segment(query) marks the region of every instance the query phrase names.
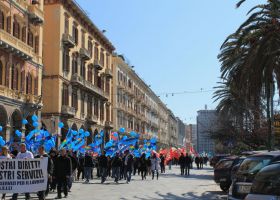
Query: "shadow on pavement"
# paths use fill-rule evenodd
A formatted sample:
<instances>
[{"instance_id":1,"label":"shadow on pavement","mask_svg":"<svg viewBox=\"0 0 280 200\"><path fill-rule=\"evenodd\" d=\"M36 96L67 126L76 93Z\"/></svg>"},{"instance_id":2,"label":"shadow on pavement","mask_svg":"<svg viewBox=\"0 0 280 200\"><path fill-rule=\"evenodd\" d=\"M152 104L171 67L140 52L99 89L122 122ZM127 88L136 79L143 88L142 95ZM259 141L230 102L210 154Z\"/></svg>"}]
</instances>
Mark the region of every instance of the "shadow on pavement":
<instances>
[{"instance_id":1,"label":"shadow on pavement","mask_svg":"<svg viewBox=\"0 0 280 200\"><path fill-rule=\"evenodd\" d=\"M160 174L160 177L168 178L169 177L184 178L189 179L194 178L200 180L198 179L203 180L209 180L213 179L213 175L209 175L201 174L202 175L196 174L191 174L191 173L190 171L190 176L182 175L173 173L171 174Z\"/></svg>"}]
</instances>

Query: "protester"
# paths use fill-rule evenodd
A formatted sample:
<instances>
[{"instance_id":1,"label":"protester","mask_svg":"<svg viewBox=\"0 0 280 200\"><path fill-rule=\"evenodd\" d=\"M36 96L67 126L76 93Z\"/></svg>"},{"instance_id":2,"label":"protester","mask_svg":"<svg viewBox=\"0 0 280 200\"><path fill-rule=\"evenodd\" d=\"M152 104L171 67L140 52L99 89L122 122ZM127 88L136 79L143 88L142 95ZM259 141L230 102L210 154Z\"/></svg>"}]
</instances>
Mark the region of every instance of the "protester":
<instances>
[{"instance_id":1,"label":"protester","mask_svg":"<svg viewBox=\"0 0 280 200\"><path fill-rule=\"evenodd\" d=\"M139 174L139 158L136 158L135 156L134 161L134 165L133 170L134 168L133 173L134 177L135 176L138 169L138 176Z\"/></svg>"},{"instance_id":2,"label":"protester","mask_svg":"<svg viewBox=\"0 0 280 200\"><path fill-rule=\"evenodd\" d=\"M6 146L4 146L0 149L2 149L0 156L0 159L12 159L12 158L8 152L8 147ZM4 193L3 192L1 200L5 200L6 194Z\"/></svg>"},{"instance_id":3,"label":"protester","mask_svg":"<svg viewBox=\"0 0 280 200\"><path fill-rule=\"evenodd\" d=\"M110 156L107 156L108 167L107 168L107 176L110 177L111 177L111 167L112 169L111 164L111 160Z\"/></svg>"},{"instance_id":4,"label":"protester","mask_svg":"<svg viewBox=\"0 0 280 200\"><path fill-rule=\"evenodd\" d=\"M55 168L55 164L58 154L58 153L56 149L52 149L49 154ZM55 178L54 179L54 174L53 172L51 179L50 187L50 191L53 191L54 192L56 188L57 184L57 182Z\"/></svg>"},{"instance_id":5,"label":"protester","mask_svg":"<svg viewBox=\"0 0 280 200\"><path fill-rule=\"evenodd\" d=\"M129 183L131 180L131 176L133 168L133 157L128 150L125 158L125 160L126 178L126 180L127 178L126 183Z\"/></svg>"},{"instance_id":6,"label":"protester","mask_svg":"<svg viewBox=\"0 0 280 200\"><path fill-rule=\"evenodd\" d=\"M160 155L160 159L161 161L160 160L161 173L165 173L165 158L163 154Z\"/></svg>"},{"instance_id":7,"label":"protester","mask_svg":"<svg viewBox=\"0 0 280 200\"><path fill-rule=\"evenodd\" d=\"M68 195L68 190L67 179L70 178L70 177L72 173L71 159L68 157L65 149L61 149L60 154L60 156L58 156L55 162L54 172L54 176L57 182L57 195L56 199L60 199L62 198L61 194L62 190L63 187L63 193L64 191L65 199Z\"/></svg>"},{"instance_id":8,"label":"protester","mask_svg":"<svg viewBox=\"0 0 280 200\"><path fill-rule=\"evenodd\" d=\"M198 168L203 169L203 157L201 155L199 158L199 163L200 167Z\"/></svg>"},{"instance_id":9,"label":"protester","mask_svg":"<svg viewBox=\"0 0 280 200\"><path fill-rule=\"evenodd\" d=\"M26 149L26 144L22 143L20 145L20 152L17 154L16 159L34 159L34 157L32 153ZM16 193L14 193L12 197L12 200L17 200L18 194ZM28 200L31 198L29 193L25 193L25 199Z\"/></svg>"},{"instance_id":10,"label":"protester","mask_svg":"<svg viewBox=\"0 0 280 200\"><path fill-rule=\"evenodd\" d=\"M72 184L74 180L75 175L75 171L76 171L78 165L78 161L74 155L73 157L73 153L70 149L70 151L67 151L67 154L71 161L71 174L69 178L67 178L68 192L71 192Z\"/></svg>"},{"instance_id":11,"label":"protester","mask_svg":"<svg viewBox=\"0 0 280 200\"><path fill-rule=\"evenodd\" d=\"M78 162L77 173L77 180L79 181L81 174L82 176L82 180L84 180L84 167L85 159L84 155L81 154L78 158Z\"/></svg>"},{"instance_id":12,"label":"protester","mask_svg":"<svg viewBox=\"0 0 280 200\"><path fill-rule=\"evenodd\" d=\"M115 157L112 158L112 163L111 161L112 167L112 177L114 178L114 182L118 183L120 176L120 169L122 165L122 161L119 155L119 153L116 153Z\"/></svg>"},{"instance_id":13,"label":"protester","mask_svg":"<svg viewBox=\"0 0 280 200\"><path fill-rule=\"evenodd\" d=\"M86 153L84 159L84 168L85 180L86 178L85 183L89 183L89 180L91 177L92 168L94 167L93 159L91 155L87 152Z\"/></svg>"},{"instance_id":14,"label":"protester","mask_svg":"<svg viewBox=\"0 0 280 200\"><path fill-rule=\"evenodd\" d=\"M147 170L147 166L146 157L145 159L146 155L147 154L143 153L140 158L140 169L142 180L146 179Z\"/></svg>"},{"instance_id":15,"label":"protester","mask_svg":"<svg viewBox=\"0 0 280 200\"><path fill-rule=\"evenodd\" d=\"M197 155L195 158L195 162L198 170L199 168L200 170L200 165L199 167L200 163L200 159Z\"/></svg>"},{"instance_id":16,"label":"protester","mask_svg":"<svg viewBox=\"0 0 280 200\"><path fill-rule=\"evenodd\" d=\"M107 173L108 161L106 155L105 157L105 152L103 151L101 156L99 158L100 176L101 174L101 184L102 184L106 181Z\"/></svg>"},{"instance_id":17,"label":"protester","mask_svg":"<svg viewBox=\"0 0 280 200\"><path fill-rule=\"evenodd\" d=\"M44 146L40 146L38 150L38 152L39 154L34 157L37 158L47 158L48 160L47 170L48 174L48 178L47 187L45 191L39 191L37 195L38 195L39 200L45 200L46 196L48 196L48 195L50 188L49 186L51 181L51 177L52 177L54 169L54 165L52 160L49 156L45 151L45 150Z\"/></svg>"},{"instance_id":18,"label":"protester","mask_svg":"<svg viewBox=\"0 0 280 200\"><path fill-rule=\"evenodd\" d=\"M151 175L151 159L152 158L148 157L147 162L147 174L150 175Z\"/></svg>"},{"instance_id":19,"label":"protester","mask_svg":"<svg viewBox=\"0 0 280 200\"><path fill-rule=\"evenodd\" d=\"M185 157L182 152L181 155L180 155L178 164L180 165L181 175L184 175L185 164L186 162Z\"/></svg>"},{"instance_id":20,"label":"protester","mask_svg":"<svg viewBox=\"0 0 280 200\"><path fill-rule=\"evenodd\" d=\"M190 174L190 170L192 161L190 160L192 160L190 156L187 154L186 153L185 162L185 175L189 176Z\"/></svg>"},{"instance_id":21,"label":"protester","mask_svg":"<svg viewBox=\"0 0 280 200\"><path fill-rule=\"evenodd\" d=\"M159 171L161 159L157 157L155 153L153 153L151 160L151 165L152 175L152 179L154 179L154 175L156 171L157 177L157 181L159 176Z\"/></svg>"}]
</instances>

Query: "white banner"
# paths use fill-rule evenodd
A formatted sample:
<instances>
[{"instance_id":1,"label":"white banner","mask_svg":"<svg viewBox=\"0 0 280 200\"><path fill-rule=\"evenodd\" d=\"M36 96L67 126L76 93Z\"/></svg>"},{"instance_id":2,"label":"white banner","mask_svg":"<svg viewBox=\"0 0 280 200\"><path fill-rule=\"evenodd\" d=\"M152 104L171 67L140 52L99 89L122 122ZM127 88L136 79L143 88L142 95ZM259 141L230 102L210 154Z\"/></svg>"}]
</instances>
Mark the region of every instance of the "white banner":
<instances>
[{"instance_id":1,"label":"white banner","mask_svg":"<svg viewBox=\"0 0 280 200\"><path fill-rule=\"evenodd\" d=\"M17 193L36 192L46 190L48 177L47 170L48 158L44 158L32 159L0 159L0 193Z\"/></svg>"}]
</instances>

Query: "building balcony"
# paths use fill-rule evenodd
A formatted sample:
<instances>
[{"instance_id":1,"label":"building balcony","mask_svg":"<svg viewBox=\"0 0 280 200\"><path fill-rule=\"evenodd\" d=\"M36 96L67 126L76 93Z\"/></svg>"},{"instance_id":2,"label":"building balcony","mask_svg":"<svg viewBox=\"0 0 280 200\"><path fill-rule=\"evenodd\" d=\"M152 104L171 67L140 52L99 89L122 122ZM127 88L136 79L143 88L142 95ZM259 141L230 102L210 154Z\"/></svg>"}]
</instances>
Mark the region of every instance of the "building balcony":
<instances>
[{"instance_id":1,"label":"building balcony","mask_svg":"<svg viewBox=\"0 0 280 200\"><path fill-rule=\"evenodd\" d=\"M94 60L94 64L93 62L95 68L98 70L102 70L103 68L103 66L99 60Z\"/></svg>"},{"instance_id":2,"label":"building balcony","mask_svg":"<svg viewBox=\"0 0 280 200\"><path fill-rule=\"evenodd\" d=\"M107 68L106 68L104 73L106 77L111 78L113 78L113 74L111 69Z\"/></svg>"},{"instance_id":3,"label":"building balcony","mask_svg":"<svg viewBox=\"0 0 280 200\"><path fill-rule=\"evenodd\" d=\"M86 49L82 47L82 49L81 47L79 52L81 57L86 60L90 60L91 58L90 52Z\"/></svg>"},{"instance_id":4,"label":"building balcony","mask_svg":"<svg viewBox=\"0 0 280 200\"><path fill-rule=\"evenodd\" d=\"M109 129L113 129L114 127L113 128L113 123L110 121L105 121L105 128Z\"/></svg>"},{"instance_id":5,"label":"building balcony","mask_svg":"<svg viewBox=\"0 0 280 200\"><path fill-rule=\"evenodd\" d=\"M97 116L96 116L92 114L88 114L86 117L87 122L89 122L91 124L97 124L98 123L98 119Z\"/></svg>"},{"instance_id":6,"label":"building balcony","mask_svg":"<svg viewBox=\"0 0 280 200\"><path fill-rule=\"evenodd\" d=\"M30 21L35 24L42 24L44 21L44 14L42 10L40 9L38 5L32 4L33 5L29 5L28 8L29 13L28 13Z\"/></svg>"},{"instance_id":7,"label":"building balcony","mask_svg":"<svg viewBox=\"0 0 280 200\"><path fill-rule=\"evenodd\" d=\"M25 61L32 60L37 63L39 63L40 59L41 58L37 55L35 53L32 47L23 42L19 39L13 36L5 31L1 29L0 30L0 48L4 49L4 50L12 53Z\"/></svg>"},{"instance_id":8,"label":"building balcony","mask_svg":"<svg viewBox=\"0 0 280 200\"><path fill-rule=\"evenodd\" d=\"M76 112L75 108L67 105L62 105L61 109L61 113L67 115L71 117L74 117L76 113Z\"/></svg>"},{"instance_id":9,"label":"building balcony","mask_svg":"<svg viewBox=\"0 0 280 200\"><path fill-rule=\"evenodd\" d=\"M68 46L69 48L73 48L76 44L74 38L68 33L64 33L62 37L62 42L63 40L64 45Z\"/></svg>"},{"instance_id":10,"label":"building balcony","mask_svg":"<svg viewBox=\"0 0 280 200\"><path fill-rule=\"evenodd\" d=\"M99 97L106 101L109 99L109 94L106 94L103 90L92 83L83 79L82 77L77 74L73 74L75 75L72 75L71 81L73 85L77 85L81 87L82 87L90 92L92 92Z\"/></svg>"}]
</instances>

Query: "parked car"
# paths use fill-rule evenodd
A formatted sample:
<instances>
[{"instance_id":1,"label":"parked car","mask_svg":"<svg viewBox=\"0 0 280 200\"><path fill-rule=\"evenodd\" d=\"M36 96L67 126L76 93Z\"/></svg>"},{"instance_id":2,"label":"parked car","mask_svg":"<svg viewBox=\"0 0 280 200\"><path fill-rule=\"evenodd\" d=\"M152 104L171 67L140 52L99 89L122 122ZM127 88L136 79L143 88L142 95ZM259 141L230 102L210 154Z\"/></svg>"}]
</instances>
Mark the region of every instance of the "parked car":
<instances>
[{"instance_id":1,"label":"parked car","mask_svg":"<svg viewBox=\"0 0 280 200\"><path fill-rule=\"evenodd\" d=\"M280 200L280 162L279 162L272 164L265 167L257 174L253 182L250 194L249 193L245 199L246 200Z\"/></svg>"},{"instance_id":2,"label":"parked car","mask_svg":"<svg viewBox=\"0 0 280 200\"><path fill-rule=\"evenodd\" d=\"M221 160L217 163L215 168L214 171L214 181L218 184L219 184L221 189L226 192L229 189L232 182L231 174L232 170L233 167L241 162L241 161L245 159L243 157L232 156L228 157L227 157Z\"/></svg>"},{"instance_id":3,"label":"parked car","mask_svg":"<svg viewBox=\"0 0 280 200\"><path fill-rule=\"evenodd\" d=\"M212 159L211 157L210 163L210 166L215 167L216 164L222 159L231 155L228 154L219 154L215 155Z\"/></svg>"},{"instance_id":4,"label":"parked car","mask_svg":"<svg viewBox=\"0 0 280 200\"><path fill-rule=\"evenodd\" d=\"M272 152L262 153L254 155L248 157L243 161L238 169L234 179L232 180L232 184L229 190L228 199L229 200L241 200L245 198L250 191L252 186L252 183L256 175L261 169L270 164L277 161L280 161L280 151L274 151Z\"/></svg>"}]
</instances>

